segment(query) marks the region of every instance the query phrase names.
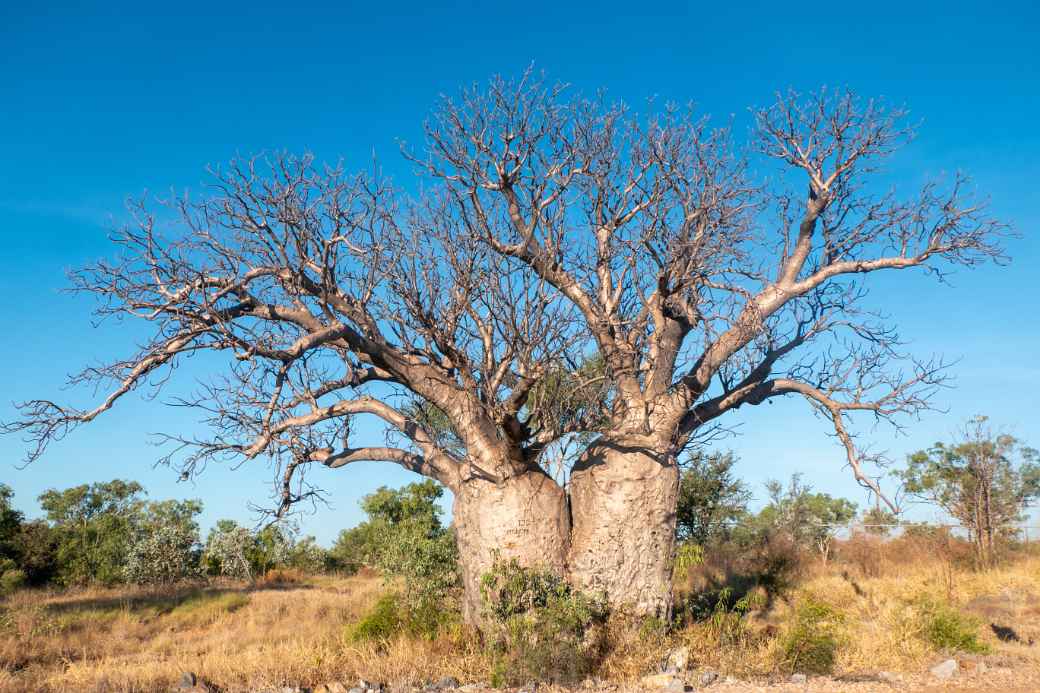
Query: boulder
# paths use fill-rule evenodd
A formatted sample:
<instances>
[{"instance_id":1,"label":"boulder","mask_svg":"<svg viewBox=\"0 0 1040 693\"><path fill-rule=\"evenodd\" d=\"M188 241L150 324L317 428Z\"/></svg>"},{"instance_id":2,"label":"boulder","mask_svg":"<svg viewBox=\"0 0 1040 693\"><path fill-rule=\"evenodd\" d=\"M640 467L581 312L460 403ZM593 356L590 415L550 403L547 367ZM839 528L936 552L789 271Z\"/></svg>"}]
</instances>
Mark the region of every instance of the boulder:
<instances>
[{"instance_id":1,"label":"boulder","mask_svg":"<svg viewBox=\"0 0 1040 693\"><path fill-rule=\"evenodd\" d=\"M670 651L666 659L666 668L676 672L683 672L687 670L689 666L690 655L688 647L680 647Z\"/></svg>"},{"instance_id":2,"label":"boulder","mask_svg":"<svg viewBox=\"0 0 1040 693\"><path fill-rule=\"evenodd\" d=\"M709 686L716 682L719 678L719 674L712 670L706 670L700 674L699 681L700 685L703 687Z\"/></svg>"},{"instance_id":3,"label":"boulder","mask_svg":"<svg viewBox=\"0 0 1040 693\"><path fill-rule=\"evenodd\" d=\"M902 683L902 677L898 674L887 671L882 671L877 674L878 679L891 685L897 685Z\"/></svg>"},{"instance_id":4,"label":"boulder","mask_svg":"<svg viewBox=\"0 0 1040 693\"><path fill-rule=\"evenodd\" d=\"M659 674L653 674L645 676L640 680L643 687L651 689L662 689L669 685L672 680L676 678L672 673L661 673Z\"/></svg>"},{"instance_id":5,"label":"boulder","mask_svg":"<svg viewBox=\"0 0 1040 693\"><path fill-rule=\"evenodd\" d=\"M930 668L930 673L941 680L947 680L953 677L958 672L958 665L955 659L948 659Z\"/></svg>"},{"instance_id":6,"label":"boulder","mask_svg":"<svg viewBox=\"0 0 1040 693\"><path fill-rule=\"evenodd\" d=\"M790 676L789 681L795 684L803 684L807 682L807 675L799 673L795 673Z\"/></svg>"}]
</instances>

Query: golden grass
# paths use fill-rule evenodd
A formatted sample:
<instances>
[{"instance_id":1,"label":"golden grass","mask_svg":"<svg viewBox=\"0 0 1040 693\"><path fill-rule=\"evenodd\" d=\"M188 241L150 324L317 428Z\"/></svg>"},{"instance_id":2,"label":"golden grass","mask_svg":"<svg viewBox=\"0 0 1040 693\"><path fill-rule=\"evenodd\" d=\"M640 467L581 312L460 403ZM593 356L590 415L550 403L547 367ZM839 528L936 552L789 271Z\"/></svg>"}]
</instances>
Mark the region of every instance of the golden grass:
<instances>
[{"instance_id":1,"label":"golden grass","mask_svg":"<svg viewBox=\"0 0 1040 693\"><path fill-rule=\"evenodd\" d=\"M153 590L136 588L17 592L0 604L0 690L15 693L34 691L157 691L173 689L184 671L193 671L227 692L284 685L313 686L330 681L353 682L356 678L414 684L451 675L465 682L485 682L491 679L492 661L470 634L457 630L432 640L401 638L382 644L351 643L345 635L386 589L378 576L366 575L344 578L295 576L250 586L234 582ZM1020 625L1040 622L1040 557L1026 557L1000 569L979 573L953 568L941 560L919 560L889 566L870 577L844 563L813 567L797 589L763 613L752 614L746 627L727 633L722 643L717 625L703 621L671 634L616 618L608 626L610 649L598 670L600 678L629 683L652 670L670 648L688 645L694 664L742 677L771 675L777 671L778 643L798 602L806 596L830 606L843 614L842 637L836 663L836 675L897 671L919 671L940 656L921 634L921 618L914 605L924 596L938 597L965 611L993 596L1019 605ZM978 633L998 657L1040 670L1039 647L999 642L984 623Z\"/></svg>"},{"instance_id":2,"label":"golden grass","mask_svg":"<svg viewBox=\"0 0 1040 693\"><path fill-rule=\"evenodd\" d=\"M183 671L193 671L226 690L282 685L315 685L328 680L350 680L363 676L383 680L418 680L448 675L469 679L483 672L486 665L456 642L395 641L384 647L346 644L343 637L344 626L358 619L380 594L384 585L379 577L320 578L281 589L247 589L246 585L229 584L200 588L77 590L66 593L22 591L5 603L5 622L0 631L0 691L90 691L104 684L116 691L156 691L174 687Z\"/></svg>"}]
</instances>

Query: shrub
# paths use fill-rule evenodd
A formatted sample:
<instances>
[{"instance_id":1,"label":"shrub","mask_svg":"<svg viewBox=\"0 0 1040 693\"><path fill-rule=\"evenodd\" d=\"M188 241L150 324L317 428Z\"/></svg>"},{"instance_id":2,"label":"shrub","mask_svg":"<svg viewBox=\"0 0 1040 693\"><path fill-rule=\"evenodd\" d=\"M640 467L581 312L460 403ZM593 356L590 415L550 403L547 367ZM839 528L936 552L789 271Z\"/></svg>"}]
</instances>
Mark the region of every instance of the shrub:
<instances>
[{"instance_id":1,"label":"shrub","mask_svg":"<svg viewBox=\"0 0 1040 693\"><path fill-rule=\"evenodd\" d=\"M25 571L28 584L41 585L51 580L59 570L57 553L58 549L58 534L45 521L37 520L22 524L15 540L15 547L20 569Z\"/></svg>"},{"instance_id":2,"label":"shrub","mask_svg":"<svg viewBox=\"0 0 1040 693\"><path fill-rule=\"evenodd\" d=\"M26 573L18 568L0 568L0 595L4 595L13 592L23 586L26 582Z\"/></svg>"},{"instance_id":3,"label":"shrub","mask_svg":"<svg viewBox=\"0 0 1040 693\"><path fill-rule=\"evenodd\" d=\"M496 562L491 571L482 577L482 593L487 621L488 641L495 659L493 685L516 685L532 680L545 680L565 684L581 680L591 673L602 656L605 643L605 623L608 615L605 600L573 590L562 578L552 572L525 568L514 561Z\"/></svg>"},{"instance_id":4,"label":"shrub","mask_svg":"<svg viewBox=\"0 0 1040 693\"><path fill-rule=\"evenodd\" d=\"M746 619L745 618L750 611L761 607L763 600L759 592L750 592L735 600L732 597L732 591L728 588L723 588L719 593L717 602L708 621L710 631L718 643L723 646L729 646L739 643L747 637Z\"/></svg>"},{"instance_id":5,"label":"shrub","mask_svg":"<svg viewBox=\"0 0 1040 693\"><path fill-rule=\"evenodd\" d=\"M434 603L428 603L417 608L409 604L398 592L388 592L383 595L366 615L356 623L348 626L345 633L347 640L353 642L373 642L385 643L400 635L418 638L433 639L447 626L457 621L457 610L450 608L445 609Z\"/></svg>"},{"instance_id":6,"label":"shrub","mask_svg":"<svg viewBox=\"0 0 1040 693\"><path fill-rule=\"evenodd\" d=\"M207 540L202 560L207 572L221 576L242 579L251 579L253 574L249 553L254 543L254 537L249 530L231 521L220 521L211 531Z\"/></svg>"},{"instance_id":7,"label":"shrub","mask_svg":"<svg viewBox=\"0 0 1040 693\"><path fill-rule=\"evenodd\" d=\"M404 591L402 595L408 609L419 612L434 607L444 609L446 605L456 603L455 595L460 584L458 568L458 552L453 532L437 527L431 527L426 523L417 519L403 521L392 527L387 527L381 541L377 564L387 577L399 577L404 579Z\"/></svg>"},{"instance_id":8,"label":"shrub","mask_svg":"<svg viewBox=\"0 0 1040 693\"><path fill-rule=\"evenodd\" d=\"M922 626L921 631L923 638L939 651L966 652L980 654L988 652L988 646L978 640L978 630L979 624L975 619L960 612L948 604L929 598L923 598L917 603L917 608L922 617Z\"/></svg>"},{"instance_id":9,"label":"shrub","mask_svg":"<svg viewBox=\"0 0 1040 693\"><path fill-rule=\"evenodd\" d=\"M185 528L172 525L162 525L141 536L131 547L127 556L124 572L127 581L136 584L168 584L179 581L198 577L200 573L196 534Z\"/></svg>"},{"instance_id":10,"label":"shrub","mask_svg":"<svg viewBox=\"0 0 1040 693\"><path fill-rule=\"evenodd\" d=\"M840 613L829 606L811 598L804 598L796 607L792 623L779 642L779 658L778 665L784 670L810 674L827 674L832 673L840 643L840 629L843 619Z\"/></svg>"},{"instance_id":11,"label":"shrub","mask_svg":"<svg viewBox=\"0 0 1040 693\"><path fill-rule=\"evenodd\" d=\"M313 536L307 536L293 544L288 552L287 563L290 567L311 574L324 572L328 568L329 559L328 552L318 544Z\"/></svg>"},{"instance_id":12,"label":"shrub","mask_svg":"<svg viewBox=\"0 0 1040 693\"><path fill-rule=\"evenodd\" d=\"M307 574L296 568L272 568L265 573L259 582L263 586L297 585L306 583Z\"/></svg>"},{"instance_id":13,"label":"shrub","mask_svg":"<svg viewBox=\"0 0 1040 693\"><path fill-rule=\"evenodd\" d=\"M395 637L403 631L403 622L398 595L392 592L382 595L370 611L356 623L347 627L347 639L354 642L373 641L385 642Z\"/></svg>"}]
</instances>

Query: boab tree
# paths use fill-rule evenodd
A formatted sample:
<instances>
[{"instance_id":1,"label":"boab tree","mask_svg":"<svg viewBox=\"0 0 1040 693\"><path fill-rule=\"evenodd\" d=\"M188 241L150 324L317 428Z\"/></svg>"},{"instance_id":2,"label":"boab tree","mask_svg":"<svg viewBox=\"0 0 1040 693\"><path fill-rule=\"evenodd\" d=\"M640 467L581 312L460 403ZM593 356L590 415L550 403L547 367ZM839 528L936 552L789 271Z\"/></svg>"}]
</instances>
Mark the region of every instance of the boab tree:
<instances>
[{"instance_id":1,"label":"boab tree","mask_svg":"<svg viewBox=\"0 0 1040 693\"><path fill-rule=\"evenodd\" d=\"M275 465L277 514L322 492L305 474L315 463L336 469L357 460L388 461L439 481L454 492L454 522L462 557L467 615L476 619L480 577L490 565L492 552L563 571L570 534L564 491L541 470L538 456L559 433L541 424L525 401L548 368L565 356L572 337L570 307L560 302L545 282L459 232L461 222L453 206L435 196L406 202L382 179L317 166L311 159L282 155L234 162L227 171L215 171L211 194L198 201L182 198L132 206L132 221L114 236L121 255L72 274L75 289L99 297L99 315L151 324L151 338L132 356L82 371L71 383L104 386L108 393L95 408L82 410L42 399L21 404L22 419L4 425L5 432L23 434L29 444L28 461L39 459L49 444L106 412L135 388L161 388L183 361L195 355L213 373L195 393L171 401L199 409L213 434L199 438L167 433L167 462L189 477L214 460L268 459ZM357 416L380 418L390 433L385 445L354 447L351 438ZM430 411L443 419L442 426L427 425Z\"/></svg>"},{"instance_id":2,"label":"boab tree","mask_svg":"<svg viewBox=\"0 0 1040 693\"><path fill-rule=\"evenodd\" d=\"M631 603L644 612L664 611L669 603L679 452L731 410L788 395L800 397L830 421L856 479L874 493L881 493L847 422L851 412L868 412L880 420L920 411L944 379L942 362L906 359L893 326L864 306L866 277L888 270L924 268L940 276L950 265L971 265L1002 255L995 241L1004 229L964 196L965 181L958 176L945 191L931 183L904 200L882 189L877 165L911 136L902 112L846 94L780 95L773 106L754 112L755 127L746 152L734 149L727 129L713 129L689 109L667 108L645 117L603 99L569 98L566 90L529 77L513 82L500 80L445 101L427 127L427 148L411 155L449 190L471 237L503 257L518 260L580 313L587 338L612 386L602 399L603 416L595 425L596 436L570 471L569 488L572 522L568 568L577 584L605 590L613 603ZM751 162L779 168L768 180L753 181L749 171Z\"/></svg>"}]
</instances>

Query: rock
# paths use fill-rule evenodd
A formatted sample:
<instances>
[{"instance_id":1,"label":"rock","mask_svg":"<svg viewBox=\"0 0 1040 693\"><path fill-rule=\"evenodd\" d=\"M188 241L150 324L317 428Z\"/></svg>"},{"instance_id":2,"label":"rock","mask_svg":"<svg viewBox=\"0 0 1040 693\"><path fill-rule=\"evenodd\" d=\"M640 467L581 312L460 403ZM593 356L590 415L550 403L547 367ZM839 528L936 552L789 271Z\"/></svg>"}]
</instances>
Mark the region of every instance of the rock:
<instances>
[{"instance_id":1,"label":"rock","mask_svg":"<svg viewBox=\"0 0 1040 693\"><path fill-rule=\"evenodd\" d=\"M192 672L183 672L181 676L179 688L184 689L194 688L197 684L197 676Z\"/></svg>"},{"instance_id":2,"label":"rock","mask_svg":"<svg viewBox=\"0 0 1040 693\"><path fill-rule=\"evenodd\" d=\"M955 659L948 659L934 666L930 670L931 674L942 680L947 680L953 677L958 672L958 665Z\"/></svg>"},{"instance_id":3,"label":"rock","mask_svg":"<svg viewBox=\"0 0 1040 693\"><path fill-rule=\"evenodd\" d=\"M679 647L671 651L668 655L666 661L666 667L678 672L683 672L688 669L690 656L688 647Z\"/></svg>"},{"instance_id":4,"label":"rock","mask_svg":"<svg viewBox=\"0 0 1040 693\"><path fill-rule=\"evenodd\" d=\"M450 690L459 688L459 681L454 677L449 676L441 678L432 686L437 690Z\"/></svg>"},{"instance_id":5,"label":"rock","mask_svg":"<svg viewBox=\"0 0 1040 693\"><path fill-rule=\"evenodd\" d=\"M687 689L685 682L680 678L671 673L665 673L655 674L644 676L641 680L642 686L646 688L663 690L667 693L684 693Z\"/></svg>"},{"instance_id":6,"label":"rock","mask_svg":"<svg viewBox=\"0 0 1040 693\"><path fill-rule=\"evenodd\" d=\"M666 693L686 693L687 687L683 680L682 680L674 676L662 690Z\"/></svg>"},{"instance_id":7,"label":"rock","mask_svg":"<svg viewBox=\"0 0 1040 693\"><path fill-rule=\"evenodd\" d=\"M719 674L717 672L710 670L702 672L699 678L700 685L703 687L709 686L716 682L719 678Z\"/></svg>"},{"instance_id":8,"label":"rock","mask_svg":"<svg viewBox=\"0 0 1040 693\"><path fill-rule=\"evenodd\" d=\"M878 679L891 685L897 685L902 682L902 677L899 675L892 672L882 671L877 674Z\"/></svg>"},{"instance_id":9,"label":"rock","mask_svg":"<svg viewBox=\"0 0 1040 693\"><path fill-rule=\"evenodd\" d=\"M803 684L807 682L807 677L805 674L795 673L790 676L789 681L795 684Z\"/></svg>"},{"instance_id":10,"label":"rock","mask_svg":"<svg viewBox=\"0 0 1040 693\"><path fill-rule=\"evenodd\" d=\"M641 680L641 683L645 688L662 689L669 685L675 676L669 673L662 673L644 676Z\"/></svg>"},{"instance_id":11,"label":"rock","mask_svg":"<svg viewBox=\"0 0 1040 693\"><path fill-rule=\"evenodd\" d=\"M315 693L348 693L348 689L340 682L333 682L320 685L315 689Z\"/></svg>"}]
</instances>

